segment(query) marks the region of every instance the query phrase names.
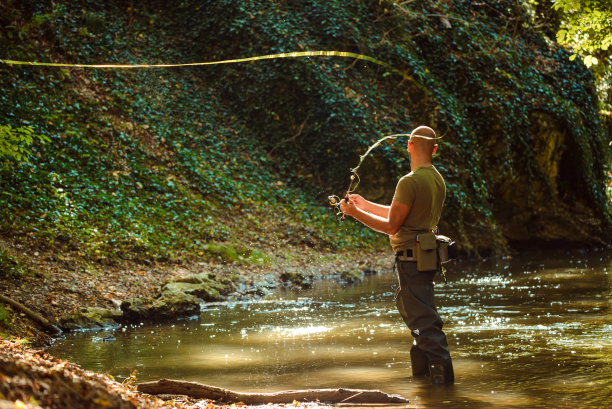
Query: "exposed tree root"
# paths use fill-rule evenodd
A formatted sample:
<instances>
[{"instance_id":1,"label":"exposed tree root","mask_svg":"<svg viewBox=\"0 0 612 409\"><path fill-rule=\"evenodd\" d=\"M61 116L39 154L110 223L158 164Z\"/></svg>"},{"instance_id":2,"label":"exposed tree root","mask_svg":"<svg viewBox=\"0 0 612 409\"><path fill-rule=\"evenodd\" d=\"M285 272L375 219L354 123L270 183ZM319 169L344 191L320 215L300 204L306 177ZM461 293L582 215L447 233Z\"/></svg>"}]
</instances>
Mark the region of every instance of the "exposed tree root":
<instances>
[{"instance_id":1,"label":"exposed tree root","mask_svg":"<svg viewBox=\"0 0 612 409\"><path fill-rule=\"evenodd\" d=\"M161 394L184 395L198 399L210 399L222 402L240 402L250 405L273 403L274 404L298 402L357 403L409 403L408 399L398 395L390 395L378 390L342 389L327 389L293 390L270 393L243 393L193 382L162 379L158 381L139 384L138 391L154 395Z\"/></svg>"}]
</instances>

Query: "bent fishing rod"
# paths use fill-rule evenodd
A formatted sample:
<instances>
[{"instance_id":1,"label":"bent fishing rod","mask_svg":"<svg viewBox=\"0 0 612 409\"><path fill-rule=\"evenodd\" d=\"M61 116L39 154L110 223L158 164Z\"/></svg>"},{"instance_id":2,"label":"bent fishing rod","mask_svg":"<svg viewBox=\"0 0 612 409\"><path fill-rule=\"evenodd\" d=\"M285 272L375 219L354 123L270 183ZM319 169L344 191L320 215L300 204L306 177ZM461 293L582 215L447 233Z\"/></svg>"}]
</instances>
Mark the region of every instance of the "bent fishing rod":
<instances>
[{"instance_id":1,"label":"bent fishing rod","mask_svg":"<svg viewBox=\"0 0 612 409\"><path fill-rule=\"evenodd\" d=\"M357 171L362 164L365 158L379 145L386 140L394 140L399 137L404 136L410 136L410 134L395 134L391 135L388 135L381 138L371 145L363 155L360 155L360 159L358 163L354 168L350 169L350 181L344 199L348 202L350 194L354 192L358 186L360 181L360 178ZM328 202L335 215L337 221L340 222L344 221L344 214L340 209L340 204L341 200L339 196L335 195L330 195L328 198Z\"/></svg>"}]
</instances>

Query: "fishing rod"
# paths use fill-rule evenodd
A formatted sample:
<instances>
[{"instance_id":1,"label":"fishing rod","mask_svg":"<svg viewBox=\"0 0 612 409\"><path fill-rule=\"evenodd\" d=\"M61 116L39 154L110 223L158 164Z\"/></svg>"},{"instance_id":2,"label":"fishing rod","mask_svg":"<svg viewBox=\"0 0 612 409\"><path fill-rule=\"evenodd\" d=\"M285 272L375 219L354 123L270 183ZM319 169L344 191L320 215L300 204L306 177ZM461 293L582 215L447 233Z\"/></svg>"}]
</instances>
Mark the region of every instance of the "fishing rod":
<instances>
[{"instance_id":1,"label":"fishing rod","mask_svg":"<svg viewBox=\"0 0 612 409\"><path fill-rule=\"evenodd\" d=\"M385 136L376 141L373 145L371 145L363 155L360 155L359 163L355 167L350 169L350 181L344 199L348 202L350 194L355 191L360 182L360 178L357 172L366 157L378 146L383 142L390 139L394 140L399 137L404 136L410 136L410 134L394 134ZM338 222L343 222L345 214L340 209L340 204L341 200L339 196L335 195L330 195L328 198L328 202Z\"/></svg>"},{"instance_id":2,"label":"fishing rod","mask_svg":"<svg viewBox=\"0 0 612 409\"><path fill-rule=\"evenodd\" d=\"M378 146L384 141L388 139L395 139L402 136L415 137L421 137L433 140L440 140L444 138L447 132L442 135L433 137L414 134L407 134L403 133L390 135L382 137L369 147L367 151L362 155L360 155L360 160L356 167L352 168L349 173L351 173L349 186L344 198L348 203L349 196L357 187L360 181L357 171L367 156ZM340 204L341 200L339 196L335 195L329 195L328 200L329 204L334 212L337 221L340 222L344 220L344 214L340 209Z\"/></svg>"}]
</instances>

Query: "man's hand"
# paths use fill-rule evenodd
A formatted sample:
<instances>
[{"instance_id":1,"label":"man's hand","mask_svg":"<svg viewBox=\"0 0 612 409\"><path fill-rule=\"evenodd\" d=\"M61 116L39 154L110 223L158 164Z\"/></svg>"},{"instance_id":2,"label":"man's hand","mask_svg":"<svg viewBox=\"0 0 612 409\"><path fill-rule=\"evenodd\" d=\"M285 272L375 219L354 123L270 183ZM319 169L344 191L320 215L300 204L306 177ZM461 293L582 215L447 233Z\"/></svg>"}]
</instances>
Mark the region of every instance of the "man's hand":
<instances>
[{"instance_id":1,"label":"man's hand","mask_svg":"<svg viewBox=\"0 0 612 409\"><path fill-rule=\"evenodd\" d=\"M355 206L362 209L366 203L366 201L363 197L358 194L350 194L349 196L349 200L353 202L354 202Z\"/></svg>"},{"instance_id":2,"label":"man's hand","mask_svg":"<svg viewBox=\"0 0 612 409\"><path fill-rule=\"evenodd\" d=\"M357 208L355 201L352 200L352 196L358 196L356 195L351 195L350 197L349 195L348 203L346 199L342 199L340 202L340 209L344 214L352 216Z\"/></svg>"}]
</instances>

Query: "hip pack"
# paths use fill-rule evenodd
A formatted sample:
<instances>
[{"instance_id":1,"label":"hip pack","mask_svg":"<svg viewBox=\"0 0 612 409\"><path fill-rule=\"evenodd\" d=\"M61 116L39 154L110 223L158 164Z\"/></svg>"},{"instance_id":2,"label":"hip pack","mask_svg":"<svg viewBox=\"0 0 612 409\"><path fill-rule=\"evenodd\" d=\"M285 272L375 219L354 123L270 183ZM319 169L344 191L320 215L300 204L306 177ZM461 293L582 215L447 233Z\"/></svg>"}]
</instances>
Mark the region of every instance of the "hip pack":
<instances>
[{"instance_id":1,"label":"hip pack","mask_svg":"<svg viewBox=\"0 0 612 409\"><path fill-rule=\"evenodd\" d=\"M441 235L437 235L436 238L438 250L438 254L440 265L452 260L456 259L457 255L457 247L456 242L452 241L452 239L446 236Z\"/></svg>"},{"instance_id":2,"label":"hip pack","mask_svg":"<svg viewBox=\"0 0 612 409\"><path fill-rule=\"evenodd\" d=\"M441 265L456 258L457 252L456 243L446 236L437 235L432 232L425 232L417 235L417 242L415 254L417 261L417 271L429 271L438 270Z\"/></svg>"}]
</instances>

